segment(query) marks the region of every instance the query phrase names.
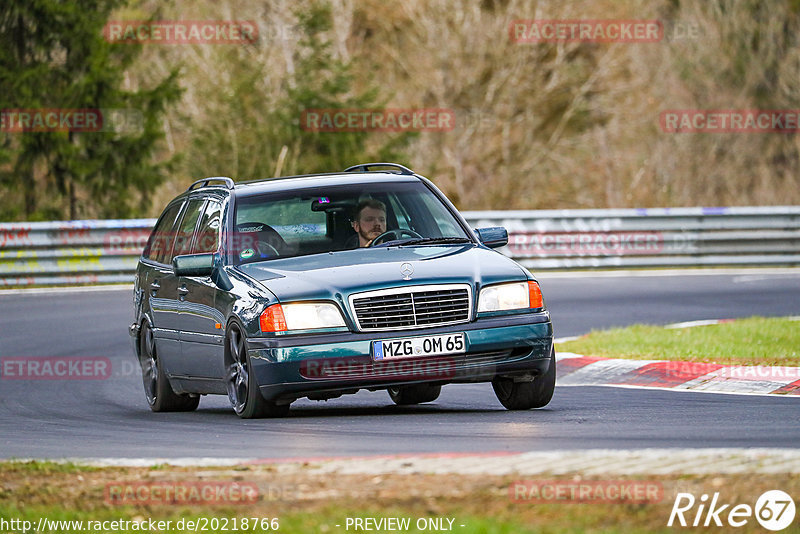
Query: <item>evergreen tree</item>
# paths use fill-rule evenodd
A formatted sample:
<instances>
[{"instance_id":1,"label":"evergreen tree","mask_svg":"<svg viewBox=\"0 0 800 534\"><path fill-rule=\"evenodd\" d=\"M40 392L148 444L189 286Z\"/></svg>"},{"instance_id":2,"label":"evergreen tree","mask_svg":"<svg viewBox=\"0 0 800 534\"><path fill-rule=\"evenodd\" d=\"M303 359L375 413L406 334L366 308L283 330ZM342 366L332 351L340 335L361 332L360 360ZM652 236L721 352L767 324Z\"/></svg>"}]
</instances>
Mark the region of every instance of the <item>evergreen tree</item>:
<instances>
[{"instance_id":1,"label":"evergreen tree","mask_svg":"<svg viewBox=\"0 0 800 534\"><path fill-rule=\"evenodd\" d=\"M141 45L108 43L103 36L103 28L113 10L123 4L123 0L4 0L0 5L0 110L73 109L101 110L103 119L102 131L0 131L0 216L0 220L99 217L129 217L140 213L149 206L149 195L164 179L169 163L153 163L155 152L162 134L160 121L166 107L179 97L176 70L151 88L135 91L123 90L124 73L141 51Z\"/></svg>"},{"instance_id":2,"label":"evergreen tree","mask_svg":"<svg viewBox=\"0 0 800 534\"><path fill-rule=\"evenodd\" d=\"M222 63L228 66L229 86L211 95L204 102L212 121L197 128L187 159L190 175L196 177L217 174L231 176L237 179L256 179L305 173L337 171L355 163L374 160L389 161L404 161L403 149L416 133L385 134L366 131L346 132L321 132L305 130L301 124L304 111L315 109L380 109L379 93L375 85L366 80L362 89L355 88L350 64L335 57L331 50L329 34L332 24L331 8L327 2L313 2L295 10L299 40L292 50L293 71L285 80L279 93L271 92L263 86L263 79L275 75L249 56L247 48L221 51L226 55Z\"/></svg>"}]
</instances>

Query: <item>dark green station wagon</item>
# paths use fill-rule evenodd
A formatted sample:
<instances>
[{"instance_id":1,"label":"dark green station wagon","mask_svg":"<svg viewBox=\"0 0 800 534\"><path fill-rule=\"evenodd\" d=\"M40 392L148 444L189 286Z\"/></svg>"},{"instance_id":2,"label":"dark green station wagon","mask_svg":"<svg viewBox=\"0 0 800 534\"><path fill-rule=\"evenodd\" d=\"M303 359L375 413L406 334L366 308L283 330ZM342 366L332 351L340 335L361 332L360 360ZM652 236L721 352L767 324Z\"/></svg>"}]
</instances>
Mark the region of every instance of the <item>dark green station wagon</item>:
<instances>
[{"instance_id":1,"label":"dark green station wagon","mask_svg":"<svg viewBox=\"0 0 800 534\"><path fill-rule=\"evenodd\" d=\"M153 411L187 411L197 408L201 394L227 394L236 414L244 418L287 415L291 402L300 398L324 400L363 390L386 390L396 404L417 404L436 400L444 384L491 382L499 402L511 411L548 405L556 383L552 325L539 286L527 270L494 249L508 243L505 228L472 229L449 201L429 180L396 163L361 164L340 172L234 183L229 177L200 179L167 205L155 226L138 264L134 292L134 322L130 327L135 354L141 365L146 398Z\"/></svg>"}]
</instances>

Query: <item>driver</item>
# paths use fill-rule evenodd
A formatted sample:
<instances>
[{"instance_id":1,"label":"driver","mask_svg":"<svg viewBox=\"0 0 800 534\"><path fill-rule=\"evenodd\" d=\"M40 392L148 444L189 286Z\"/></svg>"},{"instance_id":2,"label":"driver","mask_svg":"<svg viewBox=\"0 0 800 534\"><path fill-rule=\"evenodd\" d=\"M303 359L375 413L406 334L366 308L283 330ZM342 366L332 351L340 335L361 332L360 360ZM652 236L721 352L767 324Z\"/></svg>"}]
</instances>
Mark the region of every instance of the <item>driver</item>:
<instances>
[{"instance_id":1,"label":"driver","mask_svg":"<svg viewBox=\"0 0 800 534\"><path fill-rule=\"evenodd\" d=\"M368 247L376 237L386 232L386 208L384 203L375 199L364 199L356 207L354 219L351 225L358 235L359 243L359 247Z\"/></svg>"}]
</instances>

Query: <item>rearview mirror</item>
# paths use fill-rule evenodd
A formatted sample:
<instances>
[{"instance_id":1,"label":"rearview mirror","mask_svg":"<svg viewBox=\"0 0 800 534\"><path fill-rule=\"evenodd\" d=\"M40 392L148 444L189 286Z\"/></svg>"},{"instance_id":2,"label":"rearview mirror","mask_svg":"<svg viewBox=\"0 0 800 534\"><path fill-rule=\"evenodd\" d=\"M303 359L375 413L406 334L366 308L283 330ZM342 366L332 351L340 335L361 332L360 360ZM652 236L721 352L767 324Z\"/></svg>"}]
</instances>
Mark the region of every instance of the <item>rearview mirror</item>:
<instances>
[{"instance_id":1,"label":"rearview mirror","mask_svg":"<svg viewBox=\"0 0 800 534\"><path fill-rule=\"evenodd\" d=\"M173 269L176 276L211 276L214 266L214 253L204 253L202 254L196 254L180 255L173 258Z\"/></svg>"},{"instance_id":2,"label":"rearview mirror","mask_svg":"<svg viewBox=\"0 0 800 534\"><path fill-rule=\"evenodd\" d=\"M479 240L486 246L492 248L498 248L507 245L508 241L508 235L507 230L503 227L489 227L485 228L481 228L474 230Z\"/></svg>"}]
</instances>

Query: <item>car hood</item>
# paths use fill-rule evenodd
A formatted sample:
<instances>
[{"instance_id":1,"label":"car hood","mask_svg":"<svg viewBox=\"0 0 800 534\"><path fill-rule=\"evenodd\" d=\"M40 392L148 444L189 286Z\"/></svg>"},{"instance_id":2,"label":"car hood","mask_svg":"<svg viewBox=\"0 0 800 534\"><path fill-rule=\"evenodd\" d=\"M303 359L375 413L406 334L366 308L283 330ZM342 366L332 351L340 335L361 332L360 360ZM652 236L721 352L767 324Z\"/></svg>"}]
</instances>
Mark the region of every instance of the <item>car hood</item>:
<instances>
[{"instance_id":1,"label":"car hood","mask_svg":"<svg viewBox=\"0 0 800 534\"><path fill-rule=\"evenodd\" d=\"M366 291L427 284L468 283L474 288L503 281L526 280L528 273L514 261L493 250L469 244L465 245L402 247L383 247L351 250L284 259L277 259L238 266L242 272L259 281L281 301L317 299L326 300L346 300L351 294ZM409 271L405 264L409 264L413 271L405 281L403 273Z\"/></svg>"}]
</instances>

